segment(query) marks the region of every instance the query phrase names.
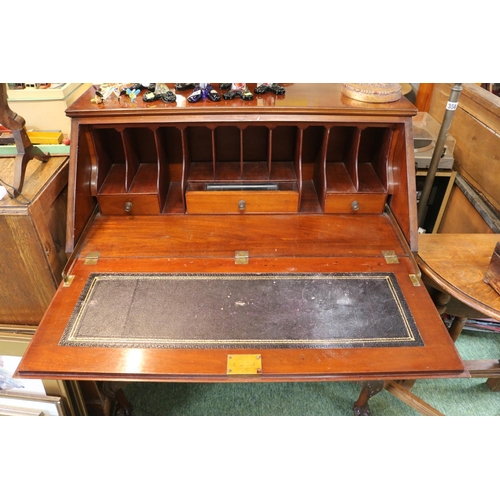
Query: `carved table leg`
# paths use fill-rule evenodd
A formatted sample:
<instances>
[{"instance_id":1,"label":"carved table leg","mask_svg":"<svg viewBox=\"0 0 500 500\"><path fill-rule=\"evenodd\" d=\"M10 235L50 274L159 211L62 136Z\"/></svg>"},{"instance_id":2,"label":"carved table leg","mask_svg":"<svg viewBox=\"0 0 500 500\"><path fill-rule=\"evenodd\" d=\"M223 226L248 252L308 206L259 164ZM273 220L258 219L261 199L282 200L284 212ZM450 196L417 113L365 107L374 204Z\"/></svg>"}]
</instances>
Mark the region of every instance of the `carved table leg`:
<instances>
[{"instance_id":1,"label":"carved table leg","mask_svg":"<svg viewBox=\"0 0 500 500\"><path fill-rule=\"evenodd\" d=\"M379 392L384 388L384 381L367 381L362 383L362 388L358 400L354 403L353 410L355 416L370 416L371 412L369 408L368 401L371 397L375 395Z\"/></svg>"},{"instance_id":2,"label":"carved table leg","mask_svg":"<svg viewBox=\"0 0 500 500\"><path fill-rule=\"evenodd\" d=\"M105 396L110 398L114 403L116 408L115 415L122 416L128 416L132 415L132 407L129 401L128 401L122 388L124 384L117 382L113 382L103 381L98 383L99 391Z\"/></svg>"}]
</instances>

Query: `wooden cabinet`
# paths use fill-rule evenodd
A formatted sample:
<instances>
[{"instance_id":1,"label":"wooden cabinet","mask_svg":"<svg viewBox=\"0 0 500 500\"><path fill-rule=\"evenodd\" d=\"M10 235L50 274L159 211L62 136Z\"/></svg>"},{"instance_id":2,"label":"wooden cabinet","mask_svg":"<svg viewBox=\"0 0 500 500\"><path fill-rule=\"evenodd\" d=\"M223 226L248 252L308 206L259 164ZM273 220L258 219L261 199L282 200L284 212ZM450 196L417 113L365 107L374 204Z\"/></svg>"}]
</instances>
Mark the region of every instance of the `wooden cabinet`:
<instances>
[{"instance_id":1,"label":"wooden cabinet","mask_svg":"<svg viewBox=\"0 0 500 500\"><path fill-rule=\"evenodd\" d=\"M61 285L19 368L20 376L44 376L86 379L225 382L359 380L465 376L464 367L421 280L413 254L418 248L412 120L417 111L405 98L386 104L360 103L343 96L337 84L289 84L285 96L256 95L252 101L186 102L190 91L178 92L176 103L144 103L140 94L135 102L114 96L100 105L92 103L90 90L67 110L72 122L66 249L71 255L65 283ZM364 288L351 297L351 288L333 299L334 285L360 279ZM242 290L257 290L251 282L272 286L271 296L259 289L257 295L230 299ZM253 337L245 335L241 314L252 313ZM380 277L387 282L388 303L373 288ZM233 365L236 356L252 356L249 370ZM326 337L321 340L303 338L305 331L314 332L317 325ZM101 278L110 281L113 292L97 292ZM77 331L84 317L91 322L82 338ZM341 309L341 318L325 322L325 316ZM302 296L296 288L298 282L311 287ZM113 302L123 291L128 305ZM120 339L121 332L133 328L130 337ZM220 286L230 286L230 290L220 298ZM184 282L201 283L194 291ZM303 329L305 317L314 317ZM331 279L323 296L325 279ZM99 307L95 315L86 308Z\"/></svg>"},{"instance_id":2,"label":"wooden cabinet","mask_svg":"<svg viewBox=\"0 0 500 500\"><path fill-rule=\"evenodd\" d=\"M62 271L67 259L65 252L66 210L68 171L68 157L55 157L45 163L35 160L29 161L23 195L13 200L6 195L0 202L0 268L1 272L0 295L0 324L19 325L38 325L62 278ZM7 183L12 183L14 172L14 158L1 158L0 163L0 178Z\"/></svg>"}]
</instances>

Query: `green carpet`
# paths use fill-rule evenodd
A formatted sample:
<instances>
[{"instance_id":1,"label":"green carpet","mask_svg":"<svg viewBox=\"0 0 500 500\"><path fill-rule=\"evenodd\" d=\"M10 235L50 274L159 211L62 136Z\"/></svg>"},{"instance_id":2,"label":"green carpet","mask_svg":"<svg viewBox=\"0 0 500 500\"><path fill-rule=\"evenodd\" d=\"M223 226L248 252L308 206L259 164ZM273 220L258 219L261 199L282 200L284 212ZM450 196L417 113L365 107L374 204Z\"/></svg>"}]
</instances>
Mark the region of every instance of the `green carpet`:
<instances>
[{"instance_id":1,"label":"green carpet","mask_svg":"<svg viewBox=\"0 0 500 500\"><path fill-rule=\"evenodd\" d=\"M353 403L359 397L360 385L354 382L322 382L314 383L130 383L123 389L133 408L133 415L142 416L351 416ZM447 416L500 416L500 392L491 392L483 379L435 379L437 380L418 380L413 389L415 394ZM456 346L463 359L500 359L500 333L464 331L457 341ZM374 416L419 416L417 412L385 390L370 399L370 409Z\"/></svg>"}]
</instances>

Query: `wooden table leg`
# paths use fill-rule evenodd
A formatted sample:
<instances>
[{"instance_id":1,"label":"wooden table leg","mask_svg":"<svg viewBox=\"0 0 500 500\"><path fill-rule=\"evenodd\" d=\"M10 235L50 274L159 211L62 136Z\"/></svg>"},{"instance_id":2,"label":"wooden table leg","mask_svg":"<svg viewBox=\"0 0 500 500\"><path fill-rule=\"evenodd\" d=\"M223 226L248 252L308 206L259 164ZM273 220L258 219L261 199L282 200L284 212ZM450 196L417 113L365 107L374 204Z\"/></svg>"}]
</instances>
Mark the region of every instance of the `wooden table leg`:
<instances>
[{"instance_id":1,"label":"wooden table leg","mask_svg":"<svg viewBox=\"0 0 500 500\"><path fill-rule=\"evenodd\" d=\"M486 382L487 385L489 389L493 392L500 392L500 378L488 378Z\"/></svg>"},{"instance_id":2,"label":"wooden table leg","mask_svg":"<svg viewBox=\"0 0 500 500\"><path fill-rule=\"evenodd\" d=\"M362 383L362 388L358 400L354 403L353 410L355 416L370 416L371 412L368 404L368 400L373 396L379 392L384 388L384 381L366 381Z\"/></svg>"},{"instance_id":3,"label":"wooden table leg","mask_svg":"<svg viewBox=\"0 0 500 500\"><path fill-rule=\"evenodd\" d=\"M101 393L105 396L111 398L114 402L116 406L116 410L113 414L120 416L128 416L132 415L132 406L128 400L122 388L126 383L111 382L105 381L101 381L103 382L98 382L98 386Z\"/></svg>"},{"instance_id":4,"label":"wooden table leg","mask_svg":"<svg viewBox=\"0 0 500 500\"><path fill-rule=\"evenodd\" d=\"M465 325L467 318L463 317L460 317L456 316L453 320L449 330L450 335L454 343L457 340Z\"/></svg>"}]
</instances>

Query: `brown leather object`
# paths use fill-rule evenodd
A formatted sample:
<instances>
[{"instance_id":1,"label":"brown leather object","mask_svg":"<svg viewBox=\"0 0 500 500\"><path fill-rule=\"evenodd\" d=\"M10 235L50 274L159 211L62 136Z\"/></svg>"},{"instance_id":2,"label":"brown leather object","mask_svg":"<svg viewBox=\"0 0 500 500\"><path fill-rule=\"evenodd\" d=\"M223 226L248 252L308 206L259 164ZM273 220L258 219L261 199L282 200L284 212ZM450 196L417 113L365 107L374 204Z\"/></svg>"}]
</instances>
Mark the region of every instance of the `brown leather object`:
<instances>
[{"instance_id":1,"label":"brown leather object","mask_svg":"<svg viewBox=\"0 0 500 500\"><path fill-rule=\"evenodd\" d=\"M109 347L162 348L312 348L406 346L422 346L423 342L393 273L359 274L353 273L319 274L237 274L233 275L199 274L96 274L91 273L59 345Z\"/></svg>"},{"instance_id":2,"label":"brown leather object","mask_svg":"<svg viewBox=\"0 0 500 500\"><path fill-rule=\"evenodd\" d=\"M487 283L498 293L500 293L500 242L498 242L492 255L490 263L487 271L483 280Z\"/></svg>"}]
</instances>

